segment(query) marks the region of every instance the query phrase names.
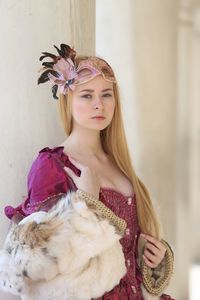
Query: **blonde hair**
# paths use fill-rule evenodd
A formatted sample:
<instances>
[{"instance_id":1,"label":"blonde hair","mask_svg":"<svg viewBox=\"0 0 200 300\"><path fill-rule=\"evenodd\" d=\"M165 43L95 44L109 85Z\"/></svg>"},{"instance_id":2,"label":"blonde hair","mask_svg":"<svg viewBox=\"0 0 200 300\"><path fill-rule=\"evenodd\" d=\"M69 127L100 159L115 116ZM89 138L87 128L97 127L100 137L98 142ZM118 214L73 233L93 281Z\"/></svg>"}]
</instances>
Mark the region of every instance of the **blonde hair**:
<instances>
[{"instance_id":1,"label":"blonde hair","mask_svg":"<svg viewBox=\"0 0 200 300\"><path fill-rule=\"evenodd\" d=\"M112 160L119 168L129 179L134 187L134 191L136 195L136 200L137 212L138 220L141 231L147 234L160 238L160 226L155 212L152 203L149 193L147 189L143 183L137 176L134 170L130 156L129 152L124 128L122 115L120 101L119 91L117 83L113 83L113 87L115 99L115 109L112 121L109 126L102 130L100 135L102 144L104 150L109 156ZM71 103L72 93L68 93L67 95L59 94L60 112L61 118L64 128L67 135L71 135L70 134L72 130L72 126ZM82 60L89 58L85 56L76 56L77 63Z\"/></svg>"}]
</instances>

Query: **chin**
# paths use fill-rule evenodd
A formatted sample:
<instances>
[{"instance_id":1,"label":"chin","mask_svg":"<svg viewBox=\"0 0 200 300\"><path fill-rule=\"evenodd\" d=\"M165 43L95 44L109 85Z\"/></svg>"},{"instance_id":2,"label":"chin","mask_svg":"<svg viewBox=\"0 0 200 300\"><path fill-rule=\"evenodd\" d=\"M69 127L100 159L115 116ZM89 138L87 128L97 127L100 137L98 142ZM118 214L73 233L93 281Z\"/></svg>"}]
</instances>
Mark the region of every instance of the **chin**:
<instances>
[{"instance_id":1,"label":"chin","mask_svg":"<svg viewBox=\"0 0 200 300\"><path fill-rule=\"evenodd\" d=\"M87 127L89 129L97 130L101 131L108 127L110 125L111 121L109 122L104 122L103 124L103 122L100 124L101 123L97 124L93 124Z\"/></svg>"},{"instance_id":2,"label":"chin","mask_svg":"<svg viewBox=\"0 0 200 300\"><path fill-rule=\"evenodd\" d=\"M108 127L108 125L104 126L100 126L92 127L91 129L97 130L101 131Z\"/></svg>"}]
</instances>

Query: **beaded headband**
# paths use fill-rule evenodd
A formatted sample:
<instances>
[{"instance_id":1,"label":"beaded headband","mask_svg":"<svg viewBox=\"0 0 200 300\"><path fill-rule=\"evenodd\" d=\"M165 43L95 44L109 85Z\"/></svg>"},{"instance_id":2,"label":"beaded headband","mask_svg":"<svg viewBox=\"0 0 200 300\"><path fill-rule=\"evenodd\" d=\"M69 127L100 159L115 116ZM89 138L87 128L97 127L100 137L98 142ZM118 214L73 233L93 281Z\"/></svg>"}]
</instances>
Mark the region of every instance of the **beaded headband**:
<instances>
[{"instance_id":1,"label":"beaded headband","mask_svg":"<svg viewBox=\"0 0 200 300\"><path fill-rule=\"evenodd\" d=\"M50 58L53 60L49 62L43 62L42 65L43 67L38 71L42 73L38 80L38 84L43 83L50 81L52 88L53 99L58 99L57 92L65 95L70 90L74 90L77 84L78 85L89 81L98 75L102 75L105 80L112 82L116 82L116 80L112 69L106 61L100 58L94 57L90 57L86 59L82 60L77 64L75 59L76 55L76 51L69 46L65 44L61 44L60 49L54 45L59 55L55 55L47 52L42 52L42 55L39 60L41 61L45 58Z\"/></svg>"}]
</instances>

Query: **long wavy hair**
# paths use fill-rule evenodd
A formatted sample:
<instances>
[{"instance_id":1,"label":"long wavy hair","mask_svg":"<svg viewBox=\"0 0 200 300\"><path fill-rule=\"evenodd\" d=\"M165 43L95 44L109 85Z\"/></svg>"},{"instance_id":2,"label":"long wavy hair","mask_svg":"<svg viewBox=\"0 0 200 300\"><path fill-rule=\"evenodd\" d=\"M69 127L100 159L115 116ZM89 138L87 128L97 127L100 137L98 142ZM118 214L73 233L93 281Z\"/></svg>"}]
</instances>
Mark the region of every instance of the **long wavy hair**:
<instances>
[{"instance_id":1,"label":"long wavy hair","mask_svg":"<svg viewBox=\"0 0 200 300\"><path fill-rule=\"evenodd\" d=\"M128 177L134 188L134 191L136 195L136 200L137 212L138 220L141 231L147 234L160 238L160 225L153 207L149 192L141 180L137 176L133 167L133 166L128 148L123 122L120 100L119 89L117 83L113 83L113 88L115 100L115 108L113 118L109 126L102 130L100 134L102 146L104 150L123 173ZM70 92L66 95L60 94L59 97L60 113L65 132L69 136L72 131L72 117L71 108L72 92ZM87 56L76 56L76 62L78 65L79 62L88 58Z\"/></svg>"}]
</instances>

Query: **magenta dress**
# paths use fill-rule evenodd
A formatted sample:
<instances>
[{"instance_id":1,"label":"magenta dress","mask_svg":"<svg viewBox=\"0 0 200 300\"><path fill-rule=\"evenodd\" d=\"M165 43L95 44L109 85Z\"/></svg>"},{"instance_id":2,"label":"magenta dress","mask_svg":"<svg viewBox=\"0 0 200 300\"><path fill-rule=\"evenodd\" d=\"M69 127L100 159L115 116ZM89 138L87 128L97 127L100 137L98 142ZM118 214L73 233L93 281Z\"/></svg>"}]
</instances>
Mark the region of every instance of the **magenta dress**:
<instances>
[{"instance_id":1,"label":"magenta dress","mask_svg":"<svg viewBox=\"0 0 200 300\"><path fill-rule=\"evenodd\" d=\"M41 150L38 156L34 162L28 175L28 195L24 202L15 208L8 206L5 207L5 213L7 217L11 219L16 214L27 216L39 210L48 210L56 202L60 195L64 194L69 190L75 190L77 189L73 181L66 173L63 168L65 165L69 167L80 177L80 172L69 160L67 155L63 151L65 147L56 147L52 149L47 147ZM122 245L126 261L127 272L125 276L121 279L119 284L114 289L98 299L99 300L144 300L140 286L143 279L136 261L137 250L137 243L140 232L140 229L138 224L136 208L136 199L135 194L128 197L124 195L120 192L107 187L100 188L99 199L117 215L127 221L127 228L124 236L120 241ZM170 296L163 294L160 299L173 300Z\"/></svg>"}]
</instances>

